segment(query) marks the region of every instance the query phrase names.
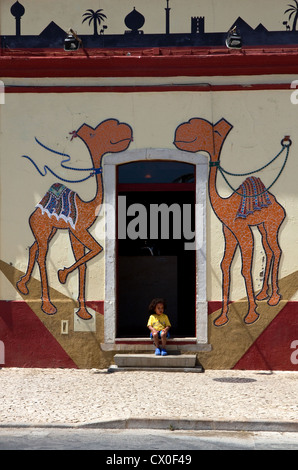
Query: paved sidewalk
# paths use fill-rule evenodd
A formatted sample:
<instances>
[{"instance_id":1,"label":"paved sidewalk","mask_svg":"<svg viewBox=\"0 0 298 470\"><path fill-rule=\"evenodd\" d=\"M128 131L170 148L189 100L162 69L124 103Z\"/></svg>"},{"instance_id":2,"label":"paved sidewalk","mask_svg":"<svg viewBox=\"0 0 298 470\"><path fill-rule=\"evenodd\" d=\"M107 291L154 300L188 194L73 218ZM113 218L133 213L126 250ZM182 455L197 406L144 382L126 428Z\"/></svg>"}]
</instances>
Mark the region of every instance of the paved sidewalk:
<instances>
[{"instance_id":1,"label":"paved sidewalk","mask_svg":"<svg viewBox=\"0 0 298 470\"><path fill-rule=\"evenodd\" d=\"M73 427L90 426L101 428L144 428L205 430L235 430L298 431L298 372L240 371L218 371L208 370L203 373L140 371L128 371L109 373L105 370L49 369L35 369L1 368L0 373L0 427L51 426Z\"/></svg>"}]
</instances>

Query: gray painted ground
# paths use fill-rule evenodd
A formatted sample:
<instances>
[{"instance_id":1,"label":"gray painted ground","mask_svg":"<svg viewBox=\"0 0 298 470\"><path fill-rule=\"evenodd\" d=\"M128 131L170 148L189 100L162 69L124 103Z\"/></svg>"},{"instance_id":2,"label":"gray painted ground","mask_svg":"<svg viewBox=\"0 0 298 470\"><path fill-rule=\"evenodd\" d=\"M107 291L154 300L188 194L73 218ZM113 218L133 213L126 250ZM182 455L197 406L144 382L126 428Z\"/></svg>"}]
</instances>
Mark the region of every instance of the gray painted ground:
<instances>
[{"instance_id":1,"label":"gray painted ground","mask_svg":"<svg viewBox=\"0 0 298 470\"><path fill-rule=\"evenodd\" d=\"M57 429L27 428L23 429L7 428L0 428L0 450L103 450L112 452L105 452L103 458L116 458L120 456L116 451L127 450L132 450L131 455L137 457L138 451L149 450L153 457L152 465L159 463L159 455L164 455L168 451L176 451L181 455L187 456L187 451L206 450L298 450L298 433L259 432L197 431L161 431L140 429L136 430L110 430L88 429ZM195 452L190 454L194 460L196 456ZM168 461L167 463L177 463ZM165 462L160 461L161 465Z\"/></svg>"}]
</instances>

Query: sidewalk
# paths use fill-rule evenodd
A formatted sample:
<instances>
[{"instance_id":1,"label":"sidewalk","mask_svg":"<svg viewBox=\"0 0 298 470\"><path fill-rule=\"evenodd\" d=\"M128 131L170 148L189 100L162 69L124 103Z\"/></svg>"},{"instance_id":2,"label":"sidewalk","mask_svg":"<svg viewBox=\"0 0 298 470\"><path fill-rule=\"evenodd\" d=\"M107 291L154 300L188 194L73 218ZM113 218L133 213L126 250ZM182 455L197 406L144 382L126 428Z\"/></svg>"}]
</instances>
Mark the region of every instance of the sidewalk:
<instances>
[{"instance_id":1,"label":"sidewalk","mask_svg":"<svg viewBox=\"0 0 298 470\"><path fill-rule=\"evenodd\" d=\"M203 373L140 371L128 371L109 373L105 370L94 369L88 370L66 369L35 369L1 368L0 373L0 427L9 427L43 426L115 428L144 428L206 430L293 431L298 432L298 372L242 371L221 371L208 370Z\"/></svg>"}]
</instances>

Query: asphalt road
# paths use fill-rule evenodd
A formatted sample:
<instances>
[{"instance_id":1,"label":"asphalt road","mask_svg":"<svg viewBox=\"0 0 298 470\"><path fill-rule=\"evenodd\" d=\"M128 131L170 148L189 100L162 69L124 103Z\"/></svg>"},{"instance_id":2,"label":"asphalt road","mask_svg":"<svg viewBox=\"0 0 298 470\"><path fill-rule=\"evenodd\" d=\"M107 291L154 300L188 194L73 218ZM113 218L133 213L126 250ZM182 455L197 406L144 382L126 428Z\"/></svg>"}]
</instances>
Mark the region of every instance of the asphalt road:
<instances>
[{"instance_id":1,"label":"asphalt road","mask_svg":"<svg viewBox=\"0 0 298 470\"><path fill-rule=\"evenodd\" d=\"M159 457L155 457L150 461L152 455L164 455L169 450L173 456L173 451L182 456L186 456L189 450L192 457L192 464L196 456L196 451L201 450L298 450L298 433L262 432L197 431L166 431L138 429L134 430L113 430L60 428L0 428L0 450L99 450L104 451L102 459L121 457L121 451L133 451L130 454L126 452L125 455L142 456L142 451L150 449L150 455L145 456L148 464L161 466L171 464L181 466L190 465L186 460L178 462L174 461L169 457L167 462L163 460L159 461ZM141 460L129 462L136 468L140 465ZM114 460L106 462L112 464L123 463Z\"/></svg>"}]
</instances>

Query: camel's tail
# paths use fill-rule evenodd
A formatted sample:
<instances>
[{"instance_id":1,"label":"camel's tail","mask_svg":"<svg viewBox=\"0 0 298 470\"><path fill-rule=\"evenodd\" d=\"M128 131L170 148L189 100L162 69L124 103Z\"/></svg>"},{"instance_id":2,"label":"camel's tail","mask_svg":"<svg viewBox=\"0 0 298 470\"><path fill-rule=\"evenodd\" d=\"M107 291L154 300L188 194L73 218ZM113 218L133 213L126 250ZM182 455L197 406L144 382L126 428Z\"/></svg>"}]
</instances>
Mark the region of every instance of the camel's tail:
<instances>
[{"instance_id":1,"label":"camel's tail","mask_svg":"<svg viewBox=\"0 0 298 470\"><path fill-rule=\"evenodd\" d=\"M241 202L237 214L236 218L246 218L250 214L257 210L260 210L265 207L268 207L271 203L268 192L260 179L256 177L248 177L242 184L238 189L237 192L242 194Z\"/></svg>"}]
</instances>

